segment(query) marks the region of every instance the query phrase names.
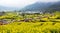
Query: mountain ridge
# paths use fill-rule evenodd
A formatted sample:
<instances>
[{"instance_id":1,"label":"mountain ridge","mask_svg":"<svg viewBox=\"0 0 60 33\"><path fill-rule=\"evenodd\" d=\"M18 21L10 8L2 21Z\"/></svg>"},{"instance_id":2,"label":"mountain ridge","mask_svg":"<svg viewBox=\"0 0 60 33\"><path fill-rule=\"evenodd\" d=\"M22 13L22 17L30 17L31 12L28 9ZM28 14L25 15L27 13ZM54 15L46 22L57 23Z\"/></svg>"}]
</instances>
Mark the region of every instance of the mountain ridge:
<instances>
[{"instance_id":1,"label":"mountain ridge","mask_svg":"<svg viewBox=\"0 0 60 33\"><path fill-rule=\"evenodd\" d=\"M36 3L29 5L23 8L23 9L21 9L21 11L42 11L42 12L50 12L50 11L53 11L56 10L57 11L58 9L60 9L60 8L58 8L58 6L60 7L60 4L59 3L60 3L60 1L59 2L48 2L48 3L44 3L44 2L41 3L41 2L39 3L39 2L36 2ZM57 8L57 10L56 9L54 9L54 7ZM57 4L58 4L58 5ZM53 6L54 5L54 6ZM60 10L59 11L60 11Z\"/></svg>"}]
</instances>

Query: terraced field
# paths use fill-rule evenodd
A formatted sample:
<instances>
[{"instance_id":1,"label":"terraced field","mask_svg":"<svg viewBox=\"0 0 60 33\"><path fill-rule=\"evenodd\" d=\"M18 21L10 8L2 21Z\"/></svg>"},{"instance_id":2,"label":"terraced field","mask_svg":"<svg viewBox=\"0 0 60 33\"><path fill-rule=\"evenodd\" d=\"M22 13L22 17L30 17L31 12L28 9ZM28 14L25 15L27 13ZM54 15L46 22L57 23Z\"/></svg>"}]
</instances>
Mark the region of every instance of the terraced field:
<instances>
[{"instance_id":1,"label":"terraced field","mask_svg":"<svg viewBox=\"0 0 60 33\"><path fill-rule=\"evenodd\" d=\"M60 33L60 17L59 12L55 12L54 14L47 14L49 13L45 14L40 15L42 14L35 14L25 15L27 14L23 15L18 14L20 15L18 15L14 13L7 13L2 16L0 16L0 33Z\"/></svg>"}]
</instances>

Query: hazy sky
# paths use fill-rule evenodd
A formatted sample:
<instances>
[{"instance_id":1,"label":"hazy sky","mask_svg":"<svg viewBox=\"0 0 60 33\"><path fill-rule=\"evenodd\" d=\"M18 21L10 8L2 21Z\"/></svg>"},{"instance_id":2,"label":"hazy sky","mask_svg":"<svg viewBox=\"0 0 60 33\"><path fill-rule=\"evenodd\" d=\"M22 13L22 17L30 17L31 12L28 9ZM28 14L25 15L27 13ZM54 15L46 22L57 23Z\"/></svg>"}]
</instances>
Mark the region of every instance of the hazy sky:
<instances>
[{"instance_id":1,"label":"hazy sky","mask_svg":"<svg viewBox=\"0 0 60 33\"><path fill-rule=\"evenodd\" d=\"M60 1L58 0L0 0L0 6L12 7L21 7L34 3L38 1L41 2L51 2Z\"/></svg>"}]
</instances>

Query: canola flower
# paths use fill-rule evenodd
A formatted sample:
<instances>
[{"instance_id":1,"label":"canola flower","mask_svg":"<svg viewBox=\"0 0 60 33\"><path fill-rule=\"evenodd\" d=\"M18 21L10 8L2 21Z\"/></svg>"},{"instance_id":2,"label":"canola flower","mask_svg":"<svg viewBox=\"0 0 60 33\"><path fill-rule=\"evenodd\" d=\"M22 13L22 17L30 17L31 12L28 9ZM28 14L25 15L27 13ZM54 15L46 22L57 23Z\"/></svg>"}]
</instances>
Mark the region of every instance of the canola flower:
<instances>
[{"instance_id":1,"label":"canola flower","mask_svg":"<svg viewBox=\"0 0 60 33\"><path fill-rule=\"evenodd\" d=\"M0 26L0 33L60 33L60 23L50 22L38 22L34 23L26 22L15 22L13 23L12 23L5 25ZM54 23L55 23L55 24L54 25Z\"/></svg>"}]
</instances>

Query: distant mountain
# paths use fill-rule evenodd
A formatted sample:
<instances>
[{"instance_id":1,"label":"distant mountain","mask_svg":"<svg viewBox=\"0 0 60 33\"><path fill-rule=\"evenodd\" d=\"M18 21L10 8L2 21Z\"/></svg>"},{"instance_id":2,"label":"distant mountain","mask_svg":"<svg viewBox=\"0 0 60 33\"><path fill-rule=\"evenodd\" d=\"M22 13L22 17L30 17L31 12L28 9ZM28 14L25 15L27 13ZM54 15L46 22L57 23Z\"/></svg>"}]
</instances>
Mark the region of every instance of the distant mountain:
<instances>
[{"instance_id":1,"label":"distant mountain","mask_svg":"<svg viewBox=\"0 0 60 33\"><path fill-rule=\"evenodd\" d=\"M54 3L49 2L49 3L40 2L42 3L39 2L36 2L36 3L29 5L22 9L22 10L27 11L40 11L44 10L53 4Z\"/></svg>"},{"instance_id":2,"label":"distant mountain","mask_svg":"<svg viewBox=\"0 0 60 33\"><path fill-rule=\"evenodd\" d=\"M35 11L33 12L37 11L40 12L38 11L47 12L51 12L56 11L60 11L60 1L56 2L37 2L33 4L28 5L25 7L21 9L21 8L12 7L8 7L0 6L0 10L19 10L24 12L25 11Z\"/></svg>"},{"instance_id":3,"label":"distant mountain","mask_svg":"<svg viewBox=\"0 0 60 33\"><path fill-rule=\"evenodd\" d=\"M58 2L57 2L52 5L47 9L50 9L52 11L60 11L60 1Z\"/></svg>"},{"instance_id":4,"label":"distant mountain","mask_svg":"<svg viewBox=\"0 0 60 33\"><path fill-rule=\"evenodd\" d=\"M21 8L12 7L8 7L0 6L0 11L3 10L1 11L8 10L13 10L11 11L15 10L19 10Z\"/></svg>"},{"instance_id":5,"label":"distant mountain","mask_svg":"<svg viewBox=\"0 0 60 33\"><path fill-rule=\"evenodd\" d=\"M60 10L60 3L59 5L60 2L47 2L49 3L41 2L37 2L33 4L27 6L20 10L23 11L38 11L47 12L55 10L58 11L56 10Z\"/></svg>"}]
</instances>

